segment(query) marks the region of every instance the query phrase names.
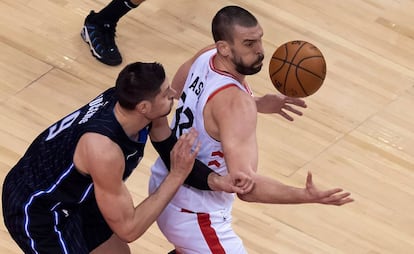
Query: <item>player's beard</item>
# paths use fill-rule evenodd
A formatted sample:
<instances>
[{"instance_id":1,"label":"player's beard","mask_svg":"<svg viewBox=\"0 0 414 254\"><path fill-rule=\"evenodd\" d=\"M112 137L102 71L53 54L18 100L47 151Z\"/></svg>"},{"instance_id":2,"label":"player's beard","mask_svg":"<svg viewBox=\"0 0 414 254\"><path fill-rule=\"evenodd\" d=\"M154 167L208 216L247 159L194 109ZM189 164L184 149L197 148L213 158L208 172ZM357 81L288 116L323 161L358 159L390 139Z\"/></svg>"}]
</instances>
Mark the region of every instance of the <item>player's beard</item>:
<instances>
[{"instance_id":1,"label":"player's beard","mask_svg":"<svg viewBox=\"0 0 414 254\"><path fill-rule=\"evenodd\" d=\"M237 72L244 75L252 75L258 73L261 69L263 65L262 60L263 62L264 56L263 54L259 54L258 57L257 61L250 65L246 65L241 58L234 57L232 60L232 61L235 66Z\"/></svg>"}]
</instances>

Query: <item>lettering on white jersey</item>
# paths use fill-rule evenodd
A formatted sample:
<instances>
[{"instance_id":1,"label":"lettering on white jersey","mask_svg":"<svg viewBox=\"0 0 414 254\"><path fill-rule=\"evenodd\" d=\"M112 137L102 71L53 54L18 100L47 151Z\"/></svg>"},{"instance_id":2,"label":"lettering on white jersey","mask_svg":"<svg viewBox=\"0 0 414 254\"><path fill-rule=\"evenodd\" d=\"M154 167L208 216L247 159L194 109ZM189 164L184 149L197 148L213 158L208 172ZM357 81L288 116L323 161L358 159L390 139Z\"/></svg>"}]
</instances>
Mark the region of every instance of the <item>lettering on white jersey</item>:
<instances>
[{"instance_id":1,"label":"lettering on white jersey","mask_svg":"<svg viewBox=\"0 0 414 254\"><path fill-rule=\"evenodd\" d=\"M189 87L189 89L191 89L198 97L202 91L202 90L204 86L204 85L203 81L200 81L200 77L197 76L192 82Z\"/></svg>"}]
</instances>

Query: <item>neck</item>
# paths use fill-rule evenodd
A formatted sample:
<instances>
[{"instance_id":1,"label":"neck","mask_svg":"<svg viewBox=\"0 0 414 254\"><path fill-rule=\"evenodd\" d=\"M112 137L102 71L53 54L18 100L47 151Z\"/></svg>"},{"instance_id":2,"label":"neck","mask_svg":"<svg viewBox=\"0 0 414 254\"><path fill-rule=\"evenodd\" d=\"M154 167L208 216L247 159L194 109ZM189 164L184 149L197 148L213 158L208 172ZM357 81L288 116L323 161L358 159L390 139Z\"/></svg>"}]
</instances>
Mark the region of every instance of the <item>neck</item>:
<instances>
[{"instance_id":1,"label":"neck","mask_svg":"<svg viewBox=\"0 0 414 254\"><path fill-rule=\"evenodd\" d=\"M139 114L134 110L127 110L121 107L118 102L115 105L114 109L114 113L115 117L122 127L125 132L129 137L133 139L141 129L142 129L150 123L150 122L151 121L141 114Z\"/></svg>"},{"instance_id":2,"label":"neck","mask_svg":"<svg viewBox=\"0 0 414 254\"><path fill-rule=\"evenodd\" d=\"M225 72L232 75L233 77L241 83L244 83L245 77L245 75L241 74L240 73L236 71L234 64L227 58L221 55L217 52L216 56L214 57L213 62L214 68L215 68L220 71Z\"/></svg>"}]
</instances>

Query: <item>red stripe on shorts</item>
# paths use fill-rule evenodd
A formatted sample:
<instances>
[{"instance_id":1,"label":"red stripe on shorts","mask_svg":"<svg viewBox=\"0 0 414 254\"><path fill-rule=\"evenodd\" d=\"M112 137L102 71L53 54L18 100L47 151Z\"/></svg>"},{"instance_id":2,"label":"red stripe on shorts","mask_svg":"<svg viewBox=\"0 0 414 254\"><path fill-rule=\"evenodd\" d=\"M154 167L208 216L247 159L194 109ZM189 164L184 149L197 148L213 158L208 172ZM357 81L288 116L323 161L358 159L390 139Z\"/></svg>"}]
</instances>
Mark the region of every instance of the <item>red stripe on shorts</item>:
<instances>
[{"instance_id":1,"label":"red stripe on shorts","mask_svg":"<svg viewBox=\"0 0 414 254\"><path fill-rule=\"evenodd\" d=\"M218 239L217 235L215 231L211 226L211 223L209 214L205 213L197 213L198 222L202 233L212 253L213 254L225 254L225 252L223 248Z\"/></svg>"}]
</instances>

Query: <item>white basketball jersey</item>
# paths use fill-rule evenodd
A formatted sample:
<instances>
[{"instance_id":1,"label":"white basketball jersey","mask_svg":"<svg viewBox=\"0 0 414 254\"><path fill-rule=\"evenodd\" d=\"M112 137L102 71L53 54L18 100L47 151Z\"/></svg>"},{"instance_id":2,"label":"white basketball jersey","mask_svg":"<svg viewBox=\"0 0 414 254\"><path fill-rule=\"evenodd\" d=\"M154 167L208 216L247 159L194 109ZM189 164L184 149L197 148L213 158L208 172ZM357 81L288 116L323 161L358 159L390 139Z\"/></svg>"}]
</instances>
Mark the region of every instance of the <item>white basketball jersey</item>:
<instances>
[{"instance_id":1,"label":"white basketball jersey","mask_svg":"<svg viewBox=\"0 0 414 254\"><path fill-rule=\"evenodd\" d=\"M230 86L235 86L251 94L251 90L236 80L231 74L217 70L213 67L213 60L216 54L216 50L214 49L206 52L196 59L191 68L185 84L171 126L177 137L186 132L193 126L199 133L198 139L201 143L201 148L198 154L197 159L207 165L213 170L222 176L228 174L221 143L209 136L205 129L204 122L203 109L210 98L222 90ZM234 200L234 194L216 191L202 191L189 186L183 185L179 190L171 202L175 206L195 212L210 212L230 208ZM152 192L160 185L162 181L168 173L162 160L159 157L152 168L152 173L150 181L150 191Z\"/></svg>"}]
</instances>

